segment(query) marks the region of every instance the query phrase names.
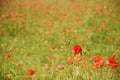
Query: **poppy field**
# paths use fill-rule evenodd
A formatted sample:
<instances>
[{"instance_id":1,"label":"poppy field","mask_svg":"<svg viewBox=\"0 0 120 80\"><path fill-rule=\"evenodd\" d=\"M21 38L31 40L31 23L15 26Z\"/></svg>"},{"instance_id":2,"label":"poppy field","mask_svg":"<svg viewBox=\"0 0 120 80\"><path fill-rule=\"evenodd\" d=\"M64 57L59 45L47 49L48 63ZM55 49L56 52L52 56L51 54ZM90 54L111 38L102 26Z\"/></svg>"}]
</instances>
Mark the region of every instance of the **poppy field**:
<instances>
[{"instance_id":1,"label":"poppy field","mask_svg":"<svg viewBox=\"0 0 120 80\"><path fill-rule=\"evenodd\" d=\"M120 80L120 23L120 0L0 0L0 80Z\"/></svg>"}]
</instances>

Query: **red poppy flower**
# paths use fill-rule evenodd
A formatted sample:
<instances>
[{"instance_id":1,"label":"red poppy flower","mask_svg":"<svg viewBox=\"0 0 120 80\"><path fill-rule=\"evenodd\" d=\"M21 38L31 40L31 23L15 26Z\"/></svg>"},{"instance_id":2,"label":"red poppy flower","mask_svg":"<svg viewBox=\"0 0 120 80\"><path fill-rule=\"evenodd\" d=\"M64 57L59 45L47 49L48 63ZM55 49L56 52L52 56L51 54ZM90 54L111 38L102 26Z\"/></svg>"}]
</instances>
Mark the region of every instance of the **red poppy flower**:
<instances>
[{"instance_id":1,"label":"red poppy flower","mask_svg":"<svg viewBox=\"0 0 120 80\"><path fill-rule=\"evenodd\" d=\"M104 10L104 7L103 7L98 10L101 12L105 11Z\"/></svg>"},{"instance_id":2,"label":"red poppy flower","mask_svg":"<svg viewBox=\"0 0 120 80\"><path fill-rule=\"evenodd\" d=\"M33 76L35 74L35 70L27 70L27 74L31 76Z\"/></svg>"},{"instance_id":3,"label":"red poppy flower","mask_svg":"<svg viewBox=\"0 0 120 80\"><path fill-rule=\"evenodd\" d=\"M10 58L12 56L9 54L5 54L5 58Z\"/></svg>"},{"instance_id":4,"label":"red poppy flower","mask_svg":"<svg viewBox=\"0 0 120 80\"><path fill-rule=\"evenodd\" d=\"M78 22L79 21L79 17L75 17L76 22Z\"/></svg>"},{"instance_id":5,"label":"red poppy flower","mask_svg":"<svg viewBox=\"0 0 120 80\"><path fill-rule=\"evenodd\" d=\"M95 56L94 58L94 62L97 62L101 60L101 57L99 56Z\"/></svg>"},{"instance_id":6,"label":"red poppy flower","mask_svg":"<svg viewBox=\"0 0 120 80\"><path fill-rule=\"evenodd\" d=\"M54 60L55 57L52 55L48 58L51 60Z\"/></svg>"},{"instance_id":7,"label":"red poppy flower","mask_svg":"<svg viewBox=\"0 0 120 80\"><path fill-rule=\"evenodd\" d=\"M56 70L60 70L64 69L64 67L61 63L61 65L58 65L56 69Z\"/></svg>"},{"instance_id":8,"label":"red poppy flower","mask_svg":"<svg viewBox=\"0 0 120 80\"><path fill-rule=\"evenodd\" d=\"M76 60L78 61L82 60L82 56L78 55L77 57L76 55Z\"/></svg>"},{"instance_id":9,"label":"red poppy flower","mask_svg":"<svg viewBox=\"0 0 120 80\"><path fill-rule=\"evenodd\" d=\"M45 67L48 71L50 69L49 64L45 64L44 68Z\"/></svg>"},{"instance_id":10,"label":"red poppy flower","mask_svg":"<svg viewBox=\"0 0 120 80\"><path fill-rule=\"evenodd\" d=\"M116 69L111 69L110 71L111 73L115 73L116 71Z\"/></svg>"},{"instance_id":11,"label":"red poppy flower","mask_svg":"<svg viewBox=\"0 0 120 80\"><path fill-rule=\"evenodd\" d=\"M54 45L53 47L52 45L51 50L54 51L55 49Z\"/></svg>"},{"instance_id":12,"label":"red poppy flower","mask_svg":"<svg viewBox=\"0 0 120 80\"><path fill-rule=\"evenodd\" d=\"M100 56L96 56L95 55L94 60L93 68L98 68L103 66L104 65L104 61Z\"/></svg>"},{"instance_id":13,"label":"red poppy flower","mask_svg":"<svg viewBox=\"0 0 120 80\"><path fill-rule=\"evenodd\" d=\"M11 17L10 15L6 15L5 18L7 19Z\"/></svg>"},{"instance_id":14,"label":"red poppy flower","mask_svg":"<svg viewBox=\"0 0 120 80\"><path fill-rule=\"evenodd\" d=\"M115 58L116 55L114 54L107 60L106 64L113 67L118 67L118 64Z\"/></svg>"},{"instance_id":15,"label":"red poppy flower","mask_svg":"<svg viewBox=\"0 0 120 80\"><path fill-rule=\"evenodd\" d=\"M74 54L78 54L82 51L82 47L80 45L76 45L72 48L72 51Z\"/></svg>"},{"instance_id":16,"label":"red poppy flower","mask_svg":"<svg viewBox=\"0 0 120 80\"><path fill-rule=\"evenodd\" d=\"M119 22L120 22L120 18L117 18L116 21Z\"/></svg>"},{"instance_id":17,"label":"red poppy flower","mask_svg":"<svg viewBox=\"0 0 120 80\"><path fill-rule=\"evenodd\" d=\"M104 61L103 60L99 60L101 61L96 62L93 64L93 68L98 68L103 66L104 65Z\"/></svg>"},{"instance_id":18,"label":"red poppy flower","mask_svg":"<svg viewBox=\"0 0 120 80\"><path fill-rule=\"evenodd\" d=\"M85 63L84 61L82 64L83 67L86 67L87 65L86 61Z\"/></svg>"},{"instance_id":19,"label":"red poppy flower","mask_svg":"<svg viewBox=\"0 0 120 80\"><path fill-rule=\"evenodd\" d=\"M68 59L67 57L67 61L70 65L74 65L75 61L70 57Z\"/></svg>"},{"instance_id":20,"label":"red poppy flower","mask_svg":"<svg viewBox=\"0 0 120 80\"><path fill-rule=\"evenodd\" d=\"M17 63L16 66L21 66L21 63Z\"/></svg>"}]
</instances>

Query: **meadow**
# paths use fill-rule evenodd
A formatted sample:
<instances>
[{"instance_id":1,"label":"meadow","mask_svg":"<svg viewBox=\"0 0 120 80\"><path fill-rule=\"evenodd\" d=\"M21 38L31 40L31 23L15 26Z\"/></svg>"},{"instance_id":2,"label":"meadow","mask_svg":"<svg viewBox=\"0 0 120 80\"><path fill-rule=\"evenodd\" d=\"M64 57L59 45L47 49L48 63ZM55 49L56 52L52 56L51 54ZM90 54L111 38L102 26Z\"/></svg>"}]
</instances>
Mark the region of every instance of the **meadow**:
<instances>
[{"instance_id":1,"label":"meadow","mask_svg":"<svg viewBox=\"0 0 120 80\"><path fill-rule=\"evenodd\" d=\"M0 80L120 80L120 49L120 9L119 11L120 5L120 0L0 0Z\"/></svg>"}]
</instances>

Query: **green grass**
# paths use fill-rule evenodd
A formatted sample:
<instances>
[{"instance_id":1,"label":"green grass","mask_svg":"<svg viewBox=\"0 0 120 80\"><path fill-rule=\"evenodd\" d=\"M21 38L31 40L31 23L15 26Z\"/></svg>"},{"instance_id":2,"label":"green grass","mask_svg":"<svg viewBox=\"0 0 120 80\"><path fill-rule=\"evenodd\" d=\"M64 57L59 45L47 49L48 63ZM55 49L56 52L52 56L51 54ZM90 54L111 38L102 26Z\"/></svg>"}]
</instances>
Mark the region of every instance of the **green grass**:
<instances>
[{"instance_id":1,"label":"green grass","mask_svg":"<svg viewBox=\"0 0 120 80\"><path fill-rule=\"evenodd\" d=\"M0 3L0 80L120 80L120 67L116 68L117 71L114 74L109 71L113 68L106 65L106 64L102 67L95 69L92 67L93 63L93 56L99 55L106 61L113 53L117 53L116 59L119 65L120 63L120 21L117 21L120 17L117 6L117 2L108 0L104 1L105 0L10 0L12 1ZM75 58L72 52L72 47L77 44L80 44L83 49L83 59L79 62L77 62L73 65L68 64L66 59L69 57ZM35 73L31 78L27 73L27 69L35 69ZM64 69L57 72L56 68L59 64L64 64ZM51 64L50 68L51 69L47 70L44 65L47 64ZM10 58L5 58L6 53L12 54ZM51 62L49 58L52 55L56 58ZM4 17L11 14L11 17L7 19ZM103 12L99 12L101 8L104 8ZM51 51L51 47L55 47L55 50ZM92 60L88 60L88 56L91 56ZM21 66L16 66L17 63L21 63ZM82 66L85 62L88 66ZM6 76L10 73L10 77ZM112 17L109 16L112 15Z\"/></svg>"}]
</instances>

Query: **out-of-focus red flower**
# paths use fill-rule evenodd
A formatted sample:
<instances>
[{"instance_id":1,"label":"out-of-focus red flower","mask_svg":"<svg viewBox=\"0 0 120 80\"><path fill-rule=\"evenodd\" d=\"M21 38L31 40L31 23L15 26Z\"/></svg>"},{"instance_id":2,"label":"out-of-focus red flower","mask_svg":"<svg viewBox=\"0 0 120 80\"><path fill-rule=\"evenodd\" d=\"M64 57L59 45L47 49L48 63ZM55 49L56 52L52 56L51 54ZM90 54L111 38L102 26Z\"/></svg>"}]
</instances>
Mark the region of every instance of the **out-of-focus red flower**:
<instances>
[{"instance_id":1,"label":"out-of-focus red flower","mask_svg":"<svg viewBox=\"0 0 120 80\"><path fill-rule=\"evenodd\" d=\"M5 58L10 58L12 56L9 54L5 54Z\"/></svg>"},{"instance_id":2,"label":"out-of-focus red flower","mask_svg":"<svg viewBox=\"0 0 120 80\"><path fill-rule=\"evenodd\" d=\"M70 57L68 59L67 57L67 61L70 65L74 65L75 61Z\"/></svg>"},{"instance_id":3,"label":"out-of-focus red flower","mask_svg":"<svg viewBox=\"0 0 120 80\"><path fill-rule=\"evenodd\" d=\"M98 68L103 66L104 65L104 61L100 56L96 56L95 55L94 60L93 68Z\"/></svg>"},{"instance_id":4,"label":"out-of-focus red flower","mask_svg":"<svg viewBox=\"0 0 120 80\"><path fill-rule=\"evenodd\" d=\"M114 67L118 67L118 64L115 58L116 56L116 54L113 54L106 62L107 65Z\"/></svg>"},{"instance_id":5,"label":"out-of-focus red flower","mask_svg":"<svg viewBox=\"0 0 120 80\"><path fill-rule=\"evenodd\" d=\"M76 55L76 60L78 61L82 60L82 56L78 55L77 57Z\"/></svg>"},{"instance_id":6,"label":"out-of-focus red flower","mask_svg":"<svg viewBox=\"0 0 120 80\"><path fill-rule=\"evenodd\" d=\"M95 29L93 27L89 27L91 28L87 29L87 32L91 32Z\"/></svg>"},{"instance_id":7,"label":"out-of-focus red flower","mask_svg":"<svg viewBox=\"0 0 120 80\"><path fill-rule=\"evenodd\" d=\"M46 65L44 67L49 70L50 68L48 64L44 64Z\"/></svg>"},{"instance_id":8,"label":"out-of-focus red flower","mask_svg":"<svg viewBox=\"0 0 120 80\"><path fill-rule=\"evenodd\" d=\"M101 12L105 11L104 10L104 7L102 7L98 10Z\"/></svg>"},{"instance_id":9,"label":"out-of-focus red flower","mask_svg":"<svg viewBox=\"0 0 120 80\"><path fill-rule=\"evenodd\" d=\"M5 18L7 19L11 17L10 15L6 15Z\"/></svg>"},{"instance_id":10,"label":"out-of-focus red flower","mask_svg":"<svg viewBox=\"0 0 120 80\"><path fill-rule=\"evenodd\" d=\"M108 23L106 21L102 21L101 25L104 26L106 25L104 24Z\"/></svg>"},{"instance_id":11,"label":"out-of-focus red flower","mask_svg":"<svg viewBox=\"0 0 120 80\"><path fill-rule=\"evenodd\" d=\"M68 17L67 13L63 13L63 15L65 18L66 20Z\"/></svg>"},{"instance_id":12,"label":"out-of-focus red flower","mask_svg":"<svg viewBox=\"0 0 120 80\"><path fill-rule=\"evenodd\" d=\"M113 13L109 14L109 16L110 18L114 16L111 14Z\"/></svg>"},{"instance_id":13,"label":"out-of-focus red flower","mask_svg":"<svg viewBox=\"0 0 120 80\"><path fill-rule=\"evenodd\" d=\"M80 45L76 45L72 48L72 52L75 54L80 54L78 53L82 52L82 47Z\"/></svg>"},{"instance_id":14,"label":"out-of-focus red flower","mask_svg":"<svg viewBox=\"0 0 120 80\"><path fill-rule=\"evenodd\" d=\"M119 23L120 22L120 18L118 18L115 20Z\"/></svg>"},{"instance_id":15,"label":"out-of-focus red flower","mask_svg":"<svg viewBox=\"0 0 120 80\"><path fill-rule=\"evenodd\" d=\"M96 30L100 33L101 31L102 33L102 29L101 29Z\"/></svg>"},{"instance_id":16,"label":"out-of-focus red flower","mask_svg":"<svg viewBox=\"0 0 120 80\"><path fill-rule=\"evenodd\" d=\"M87 65L86 61L85 63L84 61L82 64L83 67L86 67Z\"/></svg>"},{"instance_id":17,"label":"out-of-focus red flower","mask_svg":"<svg viewBox=\"0 0 120 80\"><path fill-rule=\"evenodd\" d=\"M54 45L53 47L52 45L51 50L54 51L55 49Z\"/></svg>"},{"instance_id":18,"label":"out-of-focus red flower","mask_svg":"<svg viewBox=\"0 0 120 80\"><path fill-rule=\"evenodd\" d=\"M67 62L71 60L73 58L69 57L67 58Z\"/></svg>"},{"instance_id":19,"label":"out-of-focus red flower","mask_svg":"<svg viewBox=\"0 0 120 80\"><path fill-rule=\"evenodd\" d=\"M98 68L103 66L104 65L104 61L103 60L99 60L101 61L96 62L93 64L93 68Z\"/></svg>"},{"instance_id":20,"label":"out-of-focus red flower","mask_svg":"<svg viewBox=\"0 0 120 80\"><path fill-rule=\"evenodd\" d=\"M54 60L55 57L51 55L49 58L50 60Z\"/></svg>"},{"instance_id":21,"label":"out-of-focus red flower","mask_svg":"<svg viewBox=\"0 0 120 80\"><path fill-rule=\"evenodd\" d=\"M116 71L116 69L111 69L110 71L111 73L115 73Z\"/></svg>"},{"instance_id":22,"label":"out-of-focus red flower","mask_svg":"<svg viewBox=\"0 0 120 80\"><path fill-rule=\"evenodd\" d=\"M60 70L64 69L64 65L60 64L62 65L58 65L56 69L56 70Z\"/></svg>"},{"instance_id":23,"label":"out-of-focus red flower","mask_svg":"<svg viewBox=\"0 0 120 80\"><path fill-rule=\"evenodd\" d=\"M31 76L33 76L35 74L35 70L29 69L31 70L27 70L27 74Z\"/></svg>"},{"instance_id":24,"label":"out-of-focus red flower","mask_svg":"<svg viewBox=\"0 0 120 80\"><path fill-rule=\"evenodd\" d=\"M101 59L101 57L99 56L95 56L94 58L94 62L99 62Z\"/></svg>"},{"instance_id":25,"label":"out-of-focus red flower","mask_svg":"<svg viewBox=\"0 0 120 80\"><path fill-rule=\"evenodd\" d=\"M76 22L78 22L79 21L79 17L75 17Z\"/></svg>"},{"instance_id":26,"label":"out-of-focus red flower","mask_svg":"<svg viewBox=\"0 0 120 80\"><path fill-rule=\"evenodd\" d=\"M16 66L21 66L21 63L17 63Z\"/></svg>"}]
</instances>

